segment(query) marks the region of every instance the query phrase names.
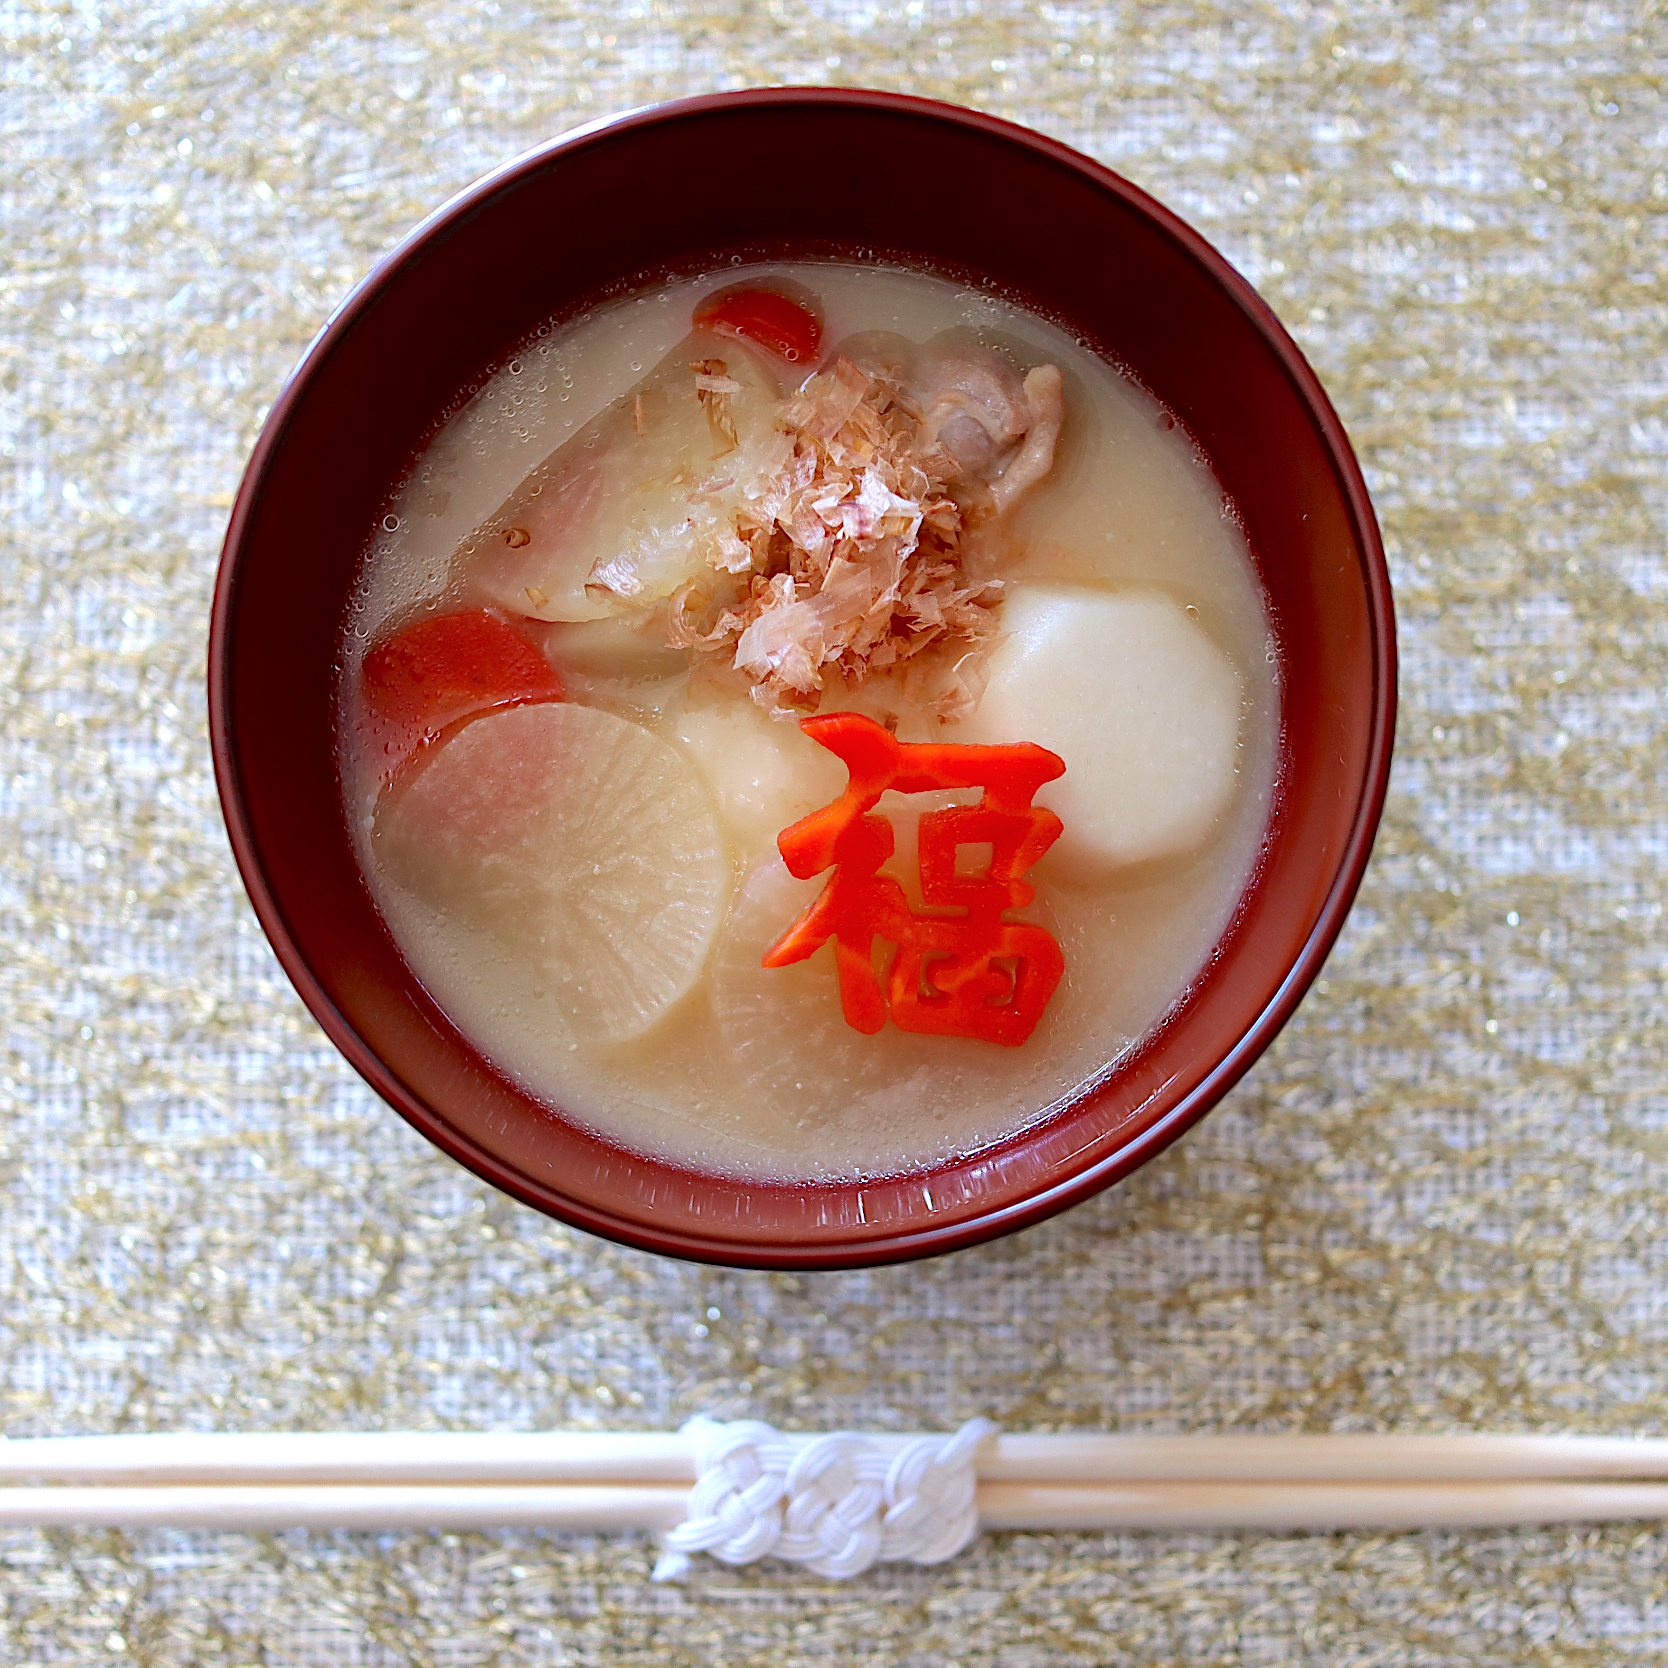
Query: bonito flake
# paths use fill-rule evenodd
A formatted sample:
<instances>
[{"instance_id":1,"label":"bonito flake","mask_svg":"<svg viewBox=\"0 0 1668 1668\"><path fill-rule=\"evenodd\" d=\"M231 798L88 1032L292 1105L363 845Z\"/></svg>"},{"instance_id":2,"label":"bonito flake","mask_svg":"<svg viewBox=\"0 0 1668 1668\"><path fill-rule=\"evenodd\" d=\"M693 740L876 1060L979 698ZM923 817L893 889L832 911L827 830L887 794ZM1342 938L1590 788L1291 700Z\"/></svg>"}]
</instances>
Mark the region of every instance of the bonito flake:
<instances>
[{"instance_id":1,"label":"bonito flake","mask_svg":"<svg viewBox=\"0 0 1668 1668\"><path fill-rule=\"evenodd\" d=\"M911 667L911 693L946 720L971 712L983 688L981 668L995 637L1001 581L971 579L963 569L963 512L953 492L962 483L960 466L927 433L919 410L885 374L871 375L843 357L785 404L781 430L730 521L708 548L713 579L689 581L672 599L669 640L675 645L728 654L761 706L786 719L815 710L831 671L850 684L939 648L932 670Z\"/></svg>"}]
</instances>

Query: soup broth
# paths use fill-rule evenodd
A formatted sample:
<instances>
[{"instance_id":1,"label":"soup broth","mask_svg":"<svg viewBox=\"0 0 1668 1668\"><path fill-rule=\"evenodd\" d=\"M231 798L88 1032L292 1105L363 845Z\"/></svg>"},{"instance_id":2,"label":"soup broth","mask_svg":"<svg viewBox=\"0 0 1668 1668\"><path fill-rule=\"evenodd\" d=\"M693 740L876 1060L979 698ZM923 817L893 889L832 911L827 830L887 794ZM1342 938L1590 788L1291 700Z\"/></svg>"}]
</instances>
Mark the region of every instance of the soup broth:
<instances>
[{"instance_id":1,"label":"soup broth","mask_svg":"<svg viewBox=\"0 0 1668 1668\"><path fill-rule=\"evenodd\" d=\"M1031 1123L1128 1054L1184 998L1221 939L1258 858L1278 774L1279 669L1246 539L1208 466L1156 400L1044 318L993 295L913 270L819 262L746 268L658 285L535 338L432 440L368 550L344 666L341 770L366 883L404 956L439 1005L487 1058L539 1100L622 1146L711 1173L805 1181L892 1174L977 1150ZM927 760L954 772L1027 743L1056 756L1064 771L1033 789L1042 853L989 917L1004 946L1058 944L1058 979L1030 1015L1045 961L992 954L968 1035L899 1028L946 1012L932 950L896 974L915 928L934 945L995 885L1009 822L980 820L981 785L922 775ZM874 887L891 883L889 925L841 971L833 941L796 960L772 952L842 870L785 862L777 838L847 789L840 737L905 761L873 807L892 832ZM881 1027L854 1024L853 994L868 991Z\"/></svg>"}]
</instances>

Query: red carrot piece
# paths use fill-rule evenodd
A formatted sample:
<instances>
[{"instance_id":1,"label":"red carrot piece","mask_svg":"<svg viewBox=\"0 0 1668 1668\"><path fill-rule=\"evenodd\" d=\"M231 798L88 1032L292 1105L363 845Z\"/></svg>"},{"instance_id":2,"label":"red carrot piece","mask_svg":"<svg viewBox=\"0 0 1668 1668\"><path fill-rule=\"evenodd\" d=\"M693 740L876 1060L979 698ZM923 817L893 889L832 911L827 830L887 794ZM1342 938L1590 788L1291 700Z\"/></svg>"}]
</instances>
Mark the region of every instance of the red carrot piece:
<instances>
[{"instance_id":1,"label":"red carrot piece","mask_svg":"<svg viewBox=\"0 0 1668 1668\"><path fill-rule=\"evenodd\" d=\"M841 758L849 772L848 787L839 799L784 831L777 842L786 867L802 880L833 868L824 890L763 956L767 968L803 960L833 938L845 1020L856 1029L873 1035L890 1019L900 1030L967 1037L1018 1047L1030 1036L1061 977L1064 962L1058 944L1041 926L1006 919L1006 912L1030 904L1036 889L1022 877L1063 831L1058 816L1030 804L1034 792L1066 768L1058 756L1036 745L903 744L872 719L848 711L802 720L805 733ZM929 813L920 820L919 844L923 902L931 909L960 908L961 915L914 915L898 882L877 872L894 851L891 824L872 810L887 788L906 793L975 786L985 789L978 804ZM956 847L989 844L993 855L986 875L957 874ZM872 963L876 938L898 945L882 988Z\"/></svg>"},{"instance_id":2,"label":"red carrot piece","mask_svg":"<svg viewBox=\"0 0 1668 1668\"><path fill-rule=\"evenodd\" d=\"M542 654L505 621L483 610L423 619L369 650L362 665L361 684L373 742L385 754L384 773L391 773L422 745L462 719L502 707L563 698L562 684Z\"/></svg>"},{"instance_id":3,"label":"red carrot piece","mask_svg":"<svg viewBox=\"0 0 1668 1668\"><path fill-rule=\"evenodd\" d=\"M719 294L702 303L695 312L693 323L727 336L745 339L769 350L790 363L813 368L818 360L822 334L821 323L806 307L769 290L739 289Z\"/></svg>"}]
</instances>

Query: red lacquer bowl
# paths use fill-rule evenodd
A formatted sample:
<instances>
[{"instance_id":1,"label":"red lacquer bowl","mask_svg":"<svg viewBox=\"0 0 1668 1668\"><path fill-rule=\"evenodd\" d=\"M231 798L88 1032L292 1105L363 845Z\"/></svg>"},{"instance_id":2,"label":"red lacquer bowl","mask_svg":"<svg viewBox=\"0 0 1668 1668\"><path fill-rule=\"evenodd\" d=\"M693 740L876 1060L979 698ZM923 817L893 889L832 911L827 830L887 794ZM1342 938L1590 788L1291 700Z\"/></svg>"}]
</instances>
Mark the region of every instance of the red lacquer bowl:
<instances>
[{"instance_id":1,"label":"red lacquer bowl","mask_svg":"<svg viewBox=\"0 0 1668 1668\"><path fill-rule=\"evenodd\" d=\"M1188 1128L1244 1073L1295 1008L1339 932L1369 854L1388 777L1395 699L1395 633L1387 572L1368 495L1338 418L1296 346L1248 284L1198 235L1124 179L1053 141L979 113L875 91L773 89L699 98L627 115L556 140L476 184L417 229L337 310L286 386L260 436L233 511L215 596L208 676L214 760L232 844L256 910L290 978L335 1045L396 1110L449 1154L515 1197L566 1222L651 1251L738 1265L801 1268L863 1265L944 1252L1036 1222L1125 1176ZM435 423L538 325L666 271L710 269L729 258L864 252L986 278L1066 325L1142 381L1195 436L1244 519L1284 655L1283 780L1263 863L1215 960L1183 1007L1130 1061L1036 1127L975 1156L891 1179L838 1185L740 1184L651 1160L601 1141L530 1098L483 1060L414 979L373 906L352 852L335 761L333 680L352 584L375 519Z\"/></svg>"}]
</instances>

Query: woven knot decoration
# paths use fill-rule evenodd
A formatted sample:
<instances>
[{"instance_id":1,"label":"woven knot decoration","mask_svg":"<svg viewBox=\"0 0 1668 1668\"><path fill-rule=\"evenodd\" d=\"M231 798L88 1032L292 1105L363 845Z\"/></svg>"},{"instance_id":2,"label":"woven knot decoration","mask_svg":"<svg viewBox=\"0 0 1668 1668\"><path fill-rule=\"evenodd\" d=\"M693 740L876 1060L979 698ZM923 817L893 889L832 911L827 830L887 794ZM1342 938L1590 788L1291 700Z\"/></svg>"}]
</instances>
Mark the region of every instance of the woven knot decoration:
<instances>
[{"instance_id":1,"label":"woven knot decoration","mask_svg":"<svg viewBox=\"0 0 1668 1668\"><path fill-rule=\"evenodd\" d=\"M802 1564L820 1575L842 1580L859 1574L878 1561L943 1562L964 1548L978 1533L975 1459L980 1446L998 1430L990 1421L975 1417L950 1436L916 1438L894 1452L851 1432L793 1438L760 1421L719 1422L697 1417L682 1428L695 1444L697 1475L685 1522L670 1532L652 1579L679 1580L689 1571L691 1554L702 1552L733 1566L769 1557Z\"/></svg>"}]
</instances>

